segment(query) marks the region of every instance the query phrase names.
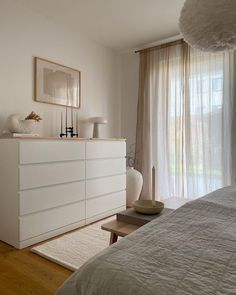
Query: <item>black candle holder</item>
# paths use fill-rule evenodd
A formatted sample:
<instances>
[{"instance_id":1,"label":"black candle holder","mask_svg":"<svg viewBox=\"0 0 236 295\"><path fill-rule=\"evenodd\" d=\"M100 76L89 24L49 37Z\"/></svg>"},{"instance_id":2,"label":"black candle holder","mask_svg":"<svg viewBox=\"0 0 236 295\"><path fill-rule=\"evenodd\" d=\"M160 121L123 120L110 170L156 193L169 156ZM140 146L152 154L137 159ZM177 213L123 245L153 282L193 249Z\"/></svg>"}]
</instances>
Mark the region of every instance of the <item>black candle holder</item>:
<instances>
[{"instance_id":1,"label":"black candle holder","mask_svg":"<svg viewBox=\"0 0 236 295\"><path fill-rule=\"evenodd\" d=\"M65 129L65 133L60 133L60 137L63 138L65 135L66 139L69 135L71 138L77 137L78 139L78 133L74 133L74 127L66 127Z\"/></svg>"},{"instance_id":2,"label":"black candle holder","mask_svg":"<svg viewBox=\"0 0 236 295\"><path fill-rule=\"evenodd\" d=\"M63 130L63 112L61 112L61 127L60 138L66 137L66 138L70 136L72 138L76 137L78 138L78 119L78 111L76 114L76 124L75 122L76 127L74 129L74 116L73 114L74 110L72 106L71 109L71 125L72 126L68 127L68 106L66 106L66 110L65 125L65 133Z\"/></svg>"}]
</instances>

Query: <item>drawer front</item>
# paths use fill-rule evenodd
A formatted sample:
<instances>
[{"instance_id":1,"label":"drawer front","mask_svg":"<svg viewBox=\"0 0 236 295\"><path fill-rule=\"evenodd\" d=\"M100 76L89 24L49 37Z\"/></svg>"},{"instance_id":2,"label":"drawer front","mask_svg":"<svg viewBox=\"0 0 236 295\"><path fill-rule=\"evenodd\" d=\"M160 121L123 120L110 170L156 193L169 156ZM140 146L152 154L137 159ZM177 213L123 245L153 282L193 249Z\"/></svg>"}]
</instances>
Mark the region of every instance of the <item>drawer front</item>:
<instances>
[{"instance_id":1,"label":"drawer front","mask_svg":"<svg viewBox=\"0 0 236 295\"><path fill-rule=\"evenodd\" d=\"M126 173L126 161L125 157L120 159L108 159L90 160L86 161L86 178L88 179L92 178L101 177L119 174Z\"/></svg>"},{"instance_id":2,"label":"drawer front","mask_svg":"<svg viewBox=\"0 0 236 295\"><path fill-rule=\"evenodd\" d=\"M85 202L83 201L73 204L67 205L63 207L56 208L49 210L25 216L19 218L20 224L20 241L26 240L30 238L35 237L48 232L77 222L81 220L85 219Z\"/></svg>"},{"instance_id":3,"label":"drawer front","mask_svg":"<svg viewBox=\"0 0 236 295\"><path fill-rule=\"evenodd\" d=\"M109 158L121 158L126 156L126 142L122 141L91 141L86 143L86 159L90 159Z\"/></svg>"},{"instance_id":4,"label":"drawer front","mask_svg":"<svg viewBox=\"0 0 236 295\"><path fill-rule=\"evenodd\" d=\"M80 181L82 182L77 182L54 186L42 188L33 189L19 192L20 198L19 202L20 210L20 215L23 215L44 210L71 203L80 201L85 199L85 181Z\"/></svg>"},{"instance_id":5,"label":"drawer front","mask_svg":"<svg viewBox=\"0 0 236 295\"><path fill-rule=\"evenodd\" d=\"M121 191L126 189L126 175L124 174L125 175L121 175L103 178L95 179L86 181L86 197L87 199L102 195L116 192Z\"/></svg>"},{"instance_id":6,"label":"drawer front","mask_svg":"<svg viewBox=\"0 0 236 295\"><path fill-rule=\"evenodd\" d=\"M31 141L20 141L20 164L41 163L51 162L64 161L68 161L85 159L85 142L73 141L63 141L58 140L44 141L39 140L37 141L29 140Z\"/></svg>"},{"instance_id":7,"label":"drawer front","mask_svg":"<svg viewBox=\"0 0 236 295\"><path fill-rule=\"evenodd\" d=\"M123 191L121 192L112 194L92 199L86 201L86 218L90 218L108 211L118 208L122 206L125 206L126 202L126 193L127 192Z\"/></svg>"},{"instance_id":8,"label":"drawer front","mask_svg":"<svg viewBox=\"0 0 236 295\"><path fill-rule=\"evenodd\" d=\"M40 187L70 182L77 181L85 179L85 161L77 161L75 162L56 163L46 164L41 164L21 166L20 168L20 190Z\"/></svg>"}]
</instances>

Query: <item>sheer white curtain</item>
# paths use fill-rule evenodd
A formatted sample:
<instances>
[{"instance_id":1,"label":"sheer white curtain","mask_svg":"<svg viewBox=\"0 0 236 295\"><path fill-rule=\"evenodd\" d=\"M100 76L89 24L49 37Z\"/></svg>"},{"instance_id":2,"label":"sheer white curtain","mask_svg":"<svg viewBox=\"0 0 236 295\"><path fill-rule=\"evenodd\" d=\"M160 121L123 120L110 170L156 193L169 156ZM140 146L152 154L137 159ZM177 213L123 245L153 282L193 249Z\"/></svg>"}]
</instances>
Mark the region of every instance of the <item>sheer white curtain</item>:
<instances>
[{"instance_id":1,"label":"sheer white curtain","mask_svg":"<svg viewBox=\"0 0 236 295\"><path fill-rule=\"evenodd\" d=\"M206 53L190 48L185 42L179 44L159 49L143 54L148 55L149 65L145 80L149 81L144 86L149 89L149 101L151 118L149 127L151 131L150 139L146 138L150 142L149 151L152 155L151 161L157 168L157 193L159 200L171 197L184 198L196 198L214 190L232 183L232 148L231 137L233 113L233 53ZM140 147L136 144L137 152ZM143 99L141 94L139 100Z\"/></svg>"}]
</instances>

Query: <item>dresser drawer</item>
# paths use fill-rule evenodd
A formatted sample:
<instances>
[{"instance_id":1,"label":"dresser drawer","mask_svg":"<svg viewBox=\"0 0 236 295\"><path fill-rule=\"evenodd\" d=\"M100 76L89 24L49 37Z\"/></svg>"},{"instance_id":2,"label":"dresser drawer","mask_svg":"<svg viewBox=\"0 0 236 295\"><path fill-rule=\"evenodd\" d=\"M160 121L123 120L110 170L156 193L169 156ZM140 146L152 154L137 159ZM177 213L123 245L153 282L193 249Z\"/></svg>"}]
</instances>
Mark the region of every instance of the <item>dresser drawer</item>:
<instances>
[{"instance_id":1,"label":"dresser drawer","mask_svg":"<svg viewBox=\"0 0 236 295\"><path fill-rule=\"evenodd\" d=\"M72 224L84 219L85 219L85 203L86 202L82 201L77 203L68 205L61 207L25 216L19 218L20 226L20 241L21 241L44 234L48 232L70 224Z\"/></svg>"},{"instance_id":2,"label":"dresser drawer","mask_svg":"<svg viewBox=\"0 0 236 295\"><path fill-rule=\"evenodd\" d=\"M127 192L123 191L121 192L120 192L104 196L92 199L86 201L86 218L90 218L92 217L103 213L126 205L126 193Z\"/></svg>"},{"instance_id":3,"label":"dresser drawer","mask_svg":"<svg viewBox=\"0 0 236 295\"><path fill-rule=\"evenodd\" d=\"M101 177L119 174L126 173L126 159L124 158L121 158L117 159L108 159L90 160L86 161L86 178L88 179L92 178Z\"/></svg>"},{"instance_id":4,"label":"dresser drawer","mask_svg":"<svg viewBox=\"0 0 236 295\"><path fill-rule=\"evenodd\" d=\"M70 182L77 181L85 179L85 161L77 161L75 162L68 162L45 164L41 164L20 166L20 190L40 187Z\"/></svg>"},{"instance_id":5,"label":"dresser drawer","mask_svg":"<svg viewBox=\"0 0 236 295\"><path fill-rule=\"evenodd\" d=\"M126 142L122 141L91 141L86 143L86 159L90 159L109 158L121 158L126 156Z\"/></svg>"},{"instance_id":6,"label":"dresser drawer","mask_svg":"<svg viewBox=\"0 0 236 295\"><path fill-rule=\"evenodd\" d=\"M85 142L62 140L40 141L42 140L35 141L29 140L31 141L20 141L20 164L41 163L51 162L64 161L68 161L85 159Z\"/></svg>"},{"instance_id":7,"label":"dresser drawer","mask_svg":"<svg viewBox=\"0 0 236 295\"><path fill-rule=\"evenodd\" d=\"M126 189L126 175L124 174L125 175L121 175L103 178L88 180L86 183L86 199L92 198L98 196L115 192L121 191Z\"/></svg>"},{"instance_id":8,"label":"dresser drawer","mask_svg":"<svg viewBox=\"0 0 236 295\"><path fill-rule=\"evenodd\" d=\"M27 190L19 192L20 198L19 203L20 215L23 215L44 210L63 205L71 203L80 201L85 199L85 181L81 181L79 182L75 182L66 184L47 187Z\"/></svg>"}]
</instances>

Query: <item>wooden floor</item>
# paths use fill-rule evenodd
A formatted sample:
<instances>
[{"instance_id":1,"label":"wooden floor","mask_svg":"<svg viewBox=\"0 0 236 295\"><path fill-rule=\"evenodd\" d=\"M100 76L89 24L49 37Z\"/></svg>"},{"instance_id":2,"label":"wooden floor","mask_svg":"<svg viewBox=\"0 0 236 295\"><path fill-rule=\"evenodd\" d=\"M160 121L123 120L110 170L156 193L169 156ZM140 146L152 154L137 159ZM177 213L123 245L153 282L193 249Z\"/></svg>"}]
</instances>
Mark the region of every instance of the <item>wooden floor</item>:
<instances>
[{"instance_id":1,"label":"wooden floor","mask_svg":"<svg viewBox=\"0 0 236 295\"><path fill-rule=\"evenodd\" d=\"M54 294L58 288L73 272L36 254L32 253L30 250L33 246L20 250L18 250L11 246L0 241L0 295L47 295ZM71 233L82 229L97 222L97 221L68 232L66 233ZM105 220L112 216L108 216L100 220ZM57 238L65 234L61 234L51 239ZM38 244L46 242L44 241Z\"/></svg>"},{"instance_id":2,"label":"wooden floor","mask_svg":"<svg viewBox=\"0 0 236 295\"><path fill-rule=\"evenodd\" d=\"M72 274L72 272L35 254L30 252L30 247L22 250L18 250L4 243L0 242L0 295L26 295L30 294L33 295L42 295L55 294L56 289Z\"/></svg>"}]
</instances>

